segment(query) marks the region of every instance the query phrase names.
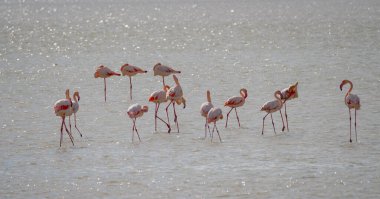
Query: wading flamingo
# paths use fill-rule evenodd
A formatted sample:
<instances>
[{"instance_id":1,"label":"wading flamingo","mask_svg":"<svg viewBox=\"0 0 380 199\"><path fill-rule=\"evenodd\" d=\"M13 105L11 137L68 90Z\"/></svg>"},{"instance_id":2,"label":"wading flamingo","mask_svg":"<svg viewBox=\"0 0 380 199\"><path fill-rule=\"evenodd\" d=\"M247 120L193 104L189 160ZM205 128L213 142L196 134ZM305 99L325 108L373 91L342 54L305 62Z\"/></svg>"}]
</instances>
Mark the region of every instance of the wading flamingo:
<instances>
[{"instance_id":1,"label":"wading flamingo","mask_svg":"<svg viewBox=\"0 0 380 199\"><path fill-rule=\"evenodd\" d=\"M80 98L79 93L78 91L75 91L73 95L72 106L73 113L74 115L74 119L75 127L82 138L82 135L80 131L77 127L76 122L76 113L78 112L79 108L79 102ZM69 116L69 121L70 131L71 133L71 113Z\"/></svg>"},{"instance_id":2,"label":"wading flamingo","mask_svg":"<svg viewBox=\"0 0 380 199\"><path fill-rule=\"evenodd\" d=\"M275 134L276 134L276 132L273 120L272 113L278 111L279 109L281 117L283 123L284 125L283 117L281 111L281 110L283 103L281 99L282 96L281 91L280 92L279 90L274 93L274 98L275 96L276 100L266 102L263 106L262 105L261 111L264 111L268 113L263 117L262 136L263 135L264 129L264 123L265 119L269 113L271 115L272 123Z\"/></svg>"},{"instance_id":3,"label":"wading flamingo","mask_svg":"<svg viewBox=\"0 0 380 199\"><path fill-rule=\"evenodd\" d=\"M136 122L137 118L142 116L144 113L148 111L148 106L142 106L138 104L134 104L130 106L127 111L128 116L132 119L133 123L132 134L132 143L134 139L134 132L135 130L137 134L140 142L141 142L141 140L136 126Z\"/></svg>"},{"instance_id":4,"label":"wading flamingo","mask_svg":"<svg viewBox=\"0 0 380 199\"><path fill-rule=\"evenodd\" d=\"M208 89L206 94L207 96L207 102L202 103L201 108L200 106L200 110L201 116L205 117L205 139L207 136L207 127L208 129L210 134L210 128L208 124L207 118L208 112L209 112L212 107L213 109L213 104L211 102L211 97L210 92Z\"/></svg>"},{"instance_id":5,"label":"wading flamingo","mask_svg":"<svg viewBox=\"0 0 380 199\"><path fill-rule=\"evenodd\" d=\"M122 68L120 69L123 76L127 75L129 77L130 85L130 98L132 101L132 82L131 77L134 76L139 73L147 73L147 71L146 70L142 70L142 69L136 66L131 65L127 63L120 67Z\"/></svg>"},{"instance_id":6,"label":"wading flamingo","mask_svg":"<svg viewBox=\"0 0 380 199\"><path fill-rule=\"evenodd\" d=\"M350 129L350 140L348 141L352 142L351 135L351 109L355 109L355 128L356 142L357 142L356 119L356 110L360 110L360 99L357 95L353 94L351 94L352 88L353 90L353 85L351 81L347 80L343 80L341 84L340 85L340 90L342 91L344 85L348 83L350 86L349 90L348 91L345 96L345 103L349 110Z\"/></svg>"},{"instance_id":7,"label":"wading flamingo","mask_svg":"<svg viewBox=\"0 0 380 199\"><path fill-rule=\"evenodd\" d=\"M286 102L293 99L298 98L298 91L297 89L298 83L297 81L294 85L290 85L289 87L284 89L281 91L283 103L285 108L285 112L286 126L288 132L289 132L288 123L288 119L286 106ZM284 125L282 131L284 131L285 126Z\"/></svg>"},{"instance_id":8,"label":"wading flamingo","mask_svg":"<svg viewBox=\"0 0 380 199\"><path fill-rule=\"evenodd\" d=\"M181 71L179 71L175 70L170 67L160 64L162 63L158 63L154 66L153 70L154 72L154 76L158 76L156 75L162 76L163 80L163 86L165 86L165 84L164 77L175 73L181 73Z\"/></svg>"},{"instance_id":9,"label":"wading flamingo","mask_svg":"<svg viewBox=\"0 0 380 199\"><path fill-rule=\"evenodd\" d=\"M174 75L173 74L173 78L174 80L176 85L172 87L167 91L166 96L169 101L170 99L170 102L166 108L166 112L168 120L168 124L170 125L168 113L168 109L171 104L173 104L174 120L175 124L176 122L178 132L179 134L179 126L176 112L175 107L175 103L179 104L177 105L183 104L183 108L187 107L186 106L186 101L184 97L183 96L183 92L178 80L178 78Z\"/></svg>"},{"instance_id":10,"label":"wading flamingo","mask_svg":"<svg viewBox=\"0 0 380 199\"><path fill-rule=\"evenodd\" d=\"M65 129L70 138L71 141L74 147L74 145L73 138L71 134L71 132L69 132L65 123L65 117L72 114L72 102L69 93L69 89L67 89L66 92L66 97L65 99L61 99L55 102L54 106L54 110L57 117L58 116L62 118L61 129L60 143L60 147L61 147L63 136L63 127L65 127Z\"/></svg>"},{"instance_id":11,"label":"wading flamingo","mask_svg":"<svg viewBox=\"0 0 380 199\"><path fill-rule=\"evenodd\" d=\"M214 107L213 109L212 107L208 113L207 117L207 121L208 123L212 123L213 121L214 125L213 130L212 129L211 142L212 142L214 130L216 129L217 132L220 140L220 142L222 142L218 129L216 125L216 121L223 119L222 110L220 108L216 108Z\"/></svg>"},{"instance_id":12,"label":"wading flamingo","mask_svg":"<svg viewBox=\"0 0 380 199\"><path fill-rule=\"evenodd\" d=\"M228 99L224 104L224 106L232 107L231 108L231 109L227 114L226 123L225 128L227 128L229 115L232 110L235 109L235 111L238 123L240 129L240 123L238 115L236 108L244 105L245 101L245 100L247 97L247 90L245 88L241 88L243 89L240 89L240 95L242 96L235 96Z\"/></svg>"},{"instance_id":13,"label":"wading flamingo","mask_svg":"<svg viewBox=\"0 0 380 199\"><path fill-rule=\"evenodd\" d=\"M108 67L102 65L97 68L95 74L94 72L94 77L97 78L104 78L104 90L105 102L106 100L106 78L113 76L113 75L120 76L120 74L113 71L108 68Z\"/></svg>"},{"instance_id":14,"label":"wading flamingo","mask_svg":"<svg viewBox=\"0 0 380 199\"><path fill-rule=\"evenodd\" d=\"M155 130L157 133L157 118L166 124L168 128L168 133L170 133L171 129L170 125L161 118L158 116L158 112L160 104L163 103L167 102L168 100L166 96L166 92L168 91L170 87L166 85L167 86L164 86L163 90L156 91L151 94L149 98L149 102L151 102L155 103Z\"/></svg>"}]
</instances>

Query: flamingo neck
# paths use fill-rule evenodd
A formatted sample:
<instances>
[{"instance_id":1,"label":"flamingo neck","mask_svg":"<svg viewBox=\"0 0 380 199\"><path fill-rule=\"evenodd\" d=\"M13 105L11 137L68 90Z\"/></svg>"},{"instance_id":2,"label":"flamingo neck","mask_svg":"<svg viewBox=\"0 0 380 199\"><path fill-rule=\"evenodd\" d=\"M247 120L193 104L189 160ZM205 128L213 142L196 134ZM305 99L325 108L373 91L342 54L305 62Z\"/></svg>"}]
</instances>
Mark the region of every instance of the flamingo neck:
<instances>
[{"instance_id":1,"label":"flamingo neck","mask_svg":"<svg viewBox=\"0 0 380 199\"><path fill-rule=\"evenodd\" d=\"M346 97L349 95L353 88L353 83L350 81L346 81L349 83L350 87L345 96Z\"/></svg>"},{"instance_id":2,"label":"flamingo neck","mask_svg":"<svg viewBox=\"0 0 380 199\"><path fill-rule=\"evenodd\" d=\"M274 95L274 97L278 100L280 104L284 104L283 103L281 99L282 95L280 91L276 91Z\"/></svg>"},{"instance_id":3,"label":"flamingo neck","mask_svg":"<svg viewBox=\"0 0 380 199\"><path fill-rule=\"evenodd\" d=\"M211 96L209 91L207 91L207 98L208 102L212 103L211 102Z\"/></svg>"},{"instance_id":4,"label":"flamingo neck","mask_svg":"<svg viewBox=\"0 0 380 199\"><path fill-rule=\"evenodd\" d=\"M240 92L241 96L245 99L247 98L247 91L245 89L241 89Z\"/></svg>"}]
</instances>

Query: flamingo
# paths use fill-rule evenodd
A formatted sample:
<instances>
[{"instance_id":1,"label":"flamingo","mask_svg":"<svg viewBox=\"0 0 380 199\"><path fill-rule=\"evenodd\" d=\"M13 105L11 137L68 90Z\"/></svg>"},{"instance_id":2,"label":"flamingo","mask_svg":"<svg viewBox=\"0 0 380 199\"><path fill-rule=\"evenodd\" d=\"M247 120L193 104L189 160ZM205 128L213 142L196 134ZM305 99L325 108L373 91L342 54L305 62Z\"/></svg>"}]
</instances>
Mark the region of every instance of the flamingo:
<instances>
[{"instance_id":1,"label":"flamingo","mask_svg":"<svg viewBox=\"0 0 380 199\"><path fill-rule=\"evenodd\" d=\"M285 108L285 115L286 123L287 127L286 127L288 132L289 132L288 123L288 119L286 107L286 102L293 99L298 98L298 91L297 89L298 83L297 81L294 85L290 85L289 87L284 89L281 91L283 103ZM285 126L284 125L282 131L284 131Z\"/></svg>"},{"instance_id":2,"label":"flamingo","mask_svg":"<svg viewBox=\"0 0 380 199\"><path fill-rule=\"evenodd\" d=\"M214 130L216 129L217 132L220 140L220 142L222 142L218 129L216 125L216 121L223 119L223 118L222 110L219 108L212 107L214 108L211 108L207 115L207 122L209 123L213 122L214 124L213 131L212 129L211 142L212 142Z\"/></svg>"},{"instance_id":3,"label":"flamingo","mask_svg":"<svg viewBox=\"0 0 380 199\"><path fill-rule=\"evenodd\" d=\"M67 89L66 92L66 97L65 99L61 99L55 102L54 106L54 110L57 117L58 116L62 118L61 129L60 143L60 147L61 147L63 136L63 126L64 126L67 133L68 134L73 145L74 146L73 138L71 134L71 132L69 132L65 123L65 117L72 114L73 110L72 109L72 102L69 93L69 89Z\"/></svg>"},{"instance_id":4,"label":"flamingo","mask_svg":"<svg viewBox=\"0 0 380 199\"><path fill-rule=\"evenodd\" d=\"M108 67L102 65L97 68L95 74L94 72L94 77L96 78L101 77L99 78L104 78L104 88L105 102L106 100L106 78L113 76L113 75L120 76L120 74L113 71L108 68Z\"/></svg>"},{"instance_id":5,"label":"flamingo","mask_svg":"<svg viewBox=\"0 0 380 199\"><path fill-rule=\"evenodd\" d=\"M139 73L147 73L147 71L146 70L142 70L142 69L136 66L131 65L127 63L122 66L121 67L120 69L123 76L127 75L129 77L130 83L130 98L132 101L132 82L131 77L134 76Z\"/></svg>"},{"instance_id":6,"label":"flamingo","mask_svg":"<svg viewBox=\"0 0 380 199\"><path fill-rule=\"evenodd\" d=\"M144 116L143 115L144 113L148 111L148 106L142 106L138 104L134 104L130 106L127 111L128 116L132 119L133 123L132 134L132 141L133 143L134 136L134 132L135 130L137 134L140 142L141 142L141 140L135 124L138 117Z\"/></svg>"},{"instance_id":7,"label":"flamingo","mask_svg":"<svg viewBox=\"0 0 380 199\"><path fill-rule=\"evenodd\" d=\"M342 91L344 85L348 83L350 86L349 90L348 91L345 96L345 103L349 110L350 129L350 140L348 141L352 142L351 135L351 109L355 109L355 129L356 141L357 143L357 139L356 122L356 110L360 110L360 99L357 95L353 94L351 94L352 88L353 90L353 84L351 81L347 80L343 80L341 84L340 85L340 90Z\"/></svg>"},{"instance_id":8,"label":"flamingo","mask_svg":"<svg viewBox=\"0 0 380 199\"><path fill-rule=\"evenodd\" d=\"M207 102L202 103L201 108L200 106L200 110L201 116L205 117L205 139L207 136L207 127L208 129L210 134L210 128L208 124L207 119L208 112L209 112L212 107L213 109L213 104L211 102L211 97L210 92L208 89L206 94L207 96Z\"/></svg>"},{"instance_id":9,"label":"flamingo","mask_svg":"<svg viewBox=\"0 0 380 199\"><path fill-rule=\"evenodd\" d=\"M170 87L166 85L167 86L164 86L163 90L156 91L151 94L149 98L149 102L151 102L155 103L156 107L155 108L155 131L157 131L157 118L159 119L167 125L168 129L168 133L170 133L171 129L170 125L162 119L163 118L158 117L158 112L160 104L163 103L167 102L168 100L166 96L166 92L170 89Z\"/></svg>"},{"instance_id":10,"label":"flamingo","mask_svg":"<svg viewBox=\"0 0 380 199\"><path fill-rule=\"evenodd\" d=\"M77 91L75 91L73 95L74 102L72 99L72 110L73 110L72 112L74 115L75 128L76 128L81 137L82 137L82 135L80 131L77 127L76 122L76 113L78 112L79 108L79 103L78 103L80 99L79 92ZM70 131L71 133L71 115L72 114L68 115L69 117L69 121Z\"/></svg>"},{"instance_id":11,"label":"flamingo","mask_svg":"<svg viewBox=\"0 0 380 199\"><path fill-rule=\"evenodd\" d=\"M178 78L174 75L173 74L173 78L174 80L176 85L168 90L166 94L167 99L171 101L170 102L168 106L166 107L166 111L168 120L168 124L170 125L168 113L168 109L171 104L173 104L174 118L174 122L176 123L178 132L179 134L179 126L177 118L177 116L175 108L175 103L179 104L177 105L183 104L183 108L187 107L186 106L186 100L183 96L183 92L180 84L179 83Z\"/></svg>"},{"instance_id":12,"label":"flamingo","mask_svg":"<svg viewBox=\"0 0 380 199\"><path fill-rule=\"evenodd\" d=\"M156 75L162 76L163 80L163 86L165 86L165 84L164 77L175 73L181 73L181 71L179 71L175 70L168 66L162 65L161 63L157 63L154 67L153 69L154 73L154 76L158 76Z\"/></svg>"},{"instance_id":13,"label":"flamingo","mask_svg":"<svg viewBox=\"0 0 380 199\"><path fill-rule=\"evenodd\" d=\"M284 125L283 117L281 111L281 109L283 105L283 103L281 99L282 97L281 91L277 90L274 94L274 98L275 96L276 100L266 102L263 106L262 105L261 111L264 111L268 113L263 117L263 121L262 134L263 136L264 128L264 123L265 119L269 113L270 114L271 114L272 123L275 134L276 134L275 128L273 120L272 113L278 111L279 109L283 124Z\"/></svg>"},{"instance_id":14,"label":"flamingo","mask_svg":"<svg viewBox=\"0 0 380 199\"><path fill-rule=\"evenodd\" d=\"M227 128L229 115L232 110L235 109L236 116L238 121L239 127L240 129L240 123L238 115L236 108L244 105L245 101L245 100L247 97L247 90L245 88L241 88L243 89L240 89L240 95L242 96L235 96L228 99L224 104L224 106L225 106L231 107L231 109L227 114L227 116L225 128Z\"/></svg>"}]
</instances>

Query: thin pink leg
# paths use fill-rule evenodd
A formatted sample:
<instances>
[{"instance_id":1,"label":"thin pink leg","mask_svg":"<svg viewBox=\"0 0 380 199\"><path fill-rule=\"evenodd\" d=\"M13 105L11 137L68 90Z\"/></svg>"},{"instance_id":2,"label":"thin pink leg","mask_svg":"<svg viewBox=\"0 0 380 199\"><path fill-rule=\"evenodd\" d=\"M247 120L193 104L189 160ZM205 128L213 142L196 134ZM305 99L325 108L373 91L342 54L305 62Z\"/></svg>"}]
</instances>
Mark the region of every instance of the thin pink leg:
<instances>
[{"instance_id":1,"label":"thin pink leg","mask_svg":"<svg viewBox=\"0 0 380 199\"><path fill-rule=\"evenodd\" d=\"M175 103L173 102L174 117L174 121L176 124L178 132L179 134L179 125L177 116L175 108Z\"/></svg>"},{"instance_id":2,"label":"thin pink leg","mask_svg":"<svg viewBox=\"0 0 380 199\"><path fill-rule=\"evenodd\" d=\"M285 126L282 114L281 109L280 110L279 109L280 113L283 125L282 132L285 130Z\"/></svg>"},{"instance_id":3,"label":"thin pink leg","mask_svg":"<svg viewBox=\"0 0 380 199\"><path fill-rule=\"evenodd\" d=\"M163 77L162 75L163 83L164 88L165 86L164 75Z\"/></svg>"},{"instance_id":4,"label":"thin pink leg","mask_svg":"<svg viewBox=\"0 0 380 199\"><path fill-rule=\"evenodd\" d=\"M173 101L172 101L170 101L170 102L166 108L165 111L166 109L167 119L168 122L167 122L169 125L170 127L170 122L168 114L168 109L172 102L173 104Z\"/></svg>"},{"instance_id":5,"label":"thin pink leg","mask_svg":"<svg viewBox=\"0 0 380 199\"><path fill-rule=\"evenodd\" d=\"M65 119L63 119L63 123L66 131L69 136L71 141L74 147L74 145L73 138L70 132L69 132L65 123Z\"/></svg>"},{"instance_id":6,"label":"thin pink leg","mask_svg":"<svg viewBox=\"0 0 380 199\"><path fill-rule=\"evenodd\" d=\"M132 143L134 141L134 137L135 123L134 118L132 118L133 125L132 130Z\"/></svg>"},{"instance_id":7,"label":"thin pink leg","mask_svg":"<svg viewBox=\"0 0 380 199\"><path fill-rule=\"evenodd\" d=\"M357 127L356 122L356 108L355 111L355 129L356 141L357 143L357 136L356 125Z\"/></svg>"},{"instance_id":8,"label":"thin pink leg","mask_svg":"<svg viewBox=\"0 0 380 199\"><path fill-rule=\"evenodd\" d=\"M77 127L76 122L76 113L74 113L74 117L75 127L82 138L82 135L80 131Z\"/></svg>"},{"instance_id":9,"label":"thin pink leg","mask_svg":"<svg viewBox=\"0 0 380 199\"><path fill-rule=\"evenodd\" d=\"M70 134L72 132L71 125L71 116L69 116L69 124Z\"/></svg>"},{"instance_id":10,"label":"thin pink leg","mask_svg":"<svg viewBox=\"0 0 380 199\"><path fill-rule=\"evenodd\" d=\"M349 113L350 127L350 142L352 142L351 135L351 113L349 108Z\"/></svg>"},{"instance_id":11,"label":"thin pink leg","mask_svg":"<svg viewBox=\"0 0 380 199\"><path fill-rule=\"evenodd\" d=\"M271 115L272 124L273 126L274 132L276 135L276 132L273 119L272 114L271 112L270 116Z\"/></svg>"},{"instance_id":12,"label":"thin pink leg","mask_svg":"<svg viewBox=\"0 0 380 199\"><path fill-rule=\"evenodd\" d=\"M105 101L106 103L106 78L104 78L104 89Z\"/></svg>"},{"instance_id":13,"label":"thin pink leg","mask_svg":"<svg viewBox=\"0 0 380 199\"><path fill-rule=\"evenodd\" d=\"M158 103L156 103L155 112L155 130L157 133L157 119L158 115L157 117L158 107Z\"/></svg>"},{"instance_id":14,"label":"thin pink leg","mask_svg":"<svg viewBox=\"0 0 380 199\"><path fill-rule=\"evenodd\" d=\"M132 101L132 84L131 77L129 77L130 83L130 98Z\"/></svg>"},{"instance_id":15,"label":"thin pink leg","mask_svg":"<svg viewBox=\"0 0 380 199\"><path fill-rule=\"evenodd\" d=\"M64 117L62 117L61 130L60 142L60 146L61 148L61 144L63 139L63 127L64 121Z\"/></svg>"},{"instance_id":16,"label":"thin pink leg","mask_svg":"<svg viewBox=\"0 0 380 199\"><path fill-rule=\"evenodd\" d=\"M267 113L263 118L262 132L262 136L263 135L264 129L264 123L265 119L268 115L270 113Z\"/></svg>"},{"instance_id":17,"label":"thin pink leg","mask_svg":"<svg viewBox=\"0 0 380 199\"><path fill-rule=\"evenodd\" d=\"M288 120L288 119L286 107L286 103L284 101L285 111L286 125L287 130L289 133Z\"/></svg>"},{"instance_id":18,"label":"thin pink leg","mask_svg":"<svg viewBox=\"0 0 380 199\"><path fill-rule=\"evenodd\" d=\"M207 126L208 126L207 122L207 118L206 116L205 123L205 139L207 136Z\"/></svg>"},{"instance_id":19,"label":"thin pink leg","mask_svg":"<svg viewBox=\"0 0 380 199\"><path fill-rule=\"evenodd\" d=\"M134 124L136 132L140 142L141 142L141 141L137 128L135 124ZM135 117L134 122L135 123L137 119Z\"/></svg>"},{"instance_id":20,"label":"thin pink leg","mask_svg":"<svg viewBox=\"0 0 380 199\"><path fill-rule=\"evenodd\" d=\"M240 124L239 117L237 111L236 107L235 109L234 107L236 115L239 126L240 129Z\"/></svg>"},{"instance_id":21,"label":"thin pink leg","mask_svg":"<svg viewBox=\"0 0 380 199\"><path fill-rule=\"evenodd\" d=\"M229 115L233 108L231 108L229 112L228 111L227 116L225 128L227 128Z\"/></svg>"},{"instance_id":22,"label":"thin pink leg","mask_svg":"<svg viewBox=\"0 0 380 199\"><path fill-rule=\"evenodd\" d=\"M220 136L220 134L216 125L216 122L214 122L214 125L215 127L220 140L221 143L222 141L222 140Z\"/></svg>"}]
</instances>

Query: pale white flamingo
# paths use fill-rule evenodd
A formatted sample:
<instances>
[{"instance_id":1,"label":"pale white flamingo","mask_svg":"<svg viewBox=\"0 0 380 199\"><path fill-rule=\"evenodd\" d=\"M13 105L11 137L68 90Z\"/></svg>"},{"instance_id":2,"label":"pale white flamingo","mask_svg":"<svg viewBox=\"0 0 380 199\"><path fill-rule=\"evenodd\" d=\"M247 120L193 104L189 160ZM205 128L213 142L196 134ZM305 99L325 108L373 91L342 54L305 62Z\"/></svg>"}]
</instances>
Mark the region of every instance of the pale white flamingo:
<instances>
[{"instance_id":1,"label":"pale white flamingo","mask_svg":"<svg viewBox=\"0 0 380 199\"><path fill-rule=\"evenodd\" d=\"M97 68L95 74L94 72L94 77L97 78L104 78L104 88L105 102L106 100L106 78L116 75L116 76L120 76L120 74L113 71L108 68L108 67L102 65Z\"/></svg>"},{"instance_id":2,"label":"pale white flamingo","mask_svg":"<svg viewBox=\"0 0 380 199\"><path fill-rule=\"evenodd\" d=\"M232 110L235 109L235 111L238 123L240 129L240 123L238 115L236 108L244 105L245 101L245 100L247 97L248 96L247 91L245 88L241 88L243 89L240 89L240 95L242 96L235 96L228 99L224 104L224 106L232 107L231 108L231 109L227 114L226 123L225 127L227 128L229 115Z\"/></svg>"},{"instance_id":3,"label":"pale white flamingo","mask_svg":"<svg viewBox=\"0 0 380 199\"><path fill-rule=\"evenodd\" d=\"M72 100L72 108L74 116L75 127L82 138L82 135L80 131L77 127L76 122L76 113L78 112L79 108L79 102L80 98L79 91L75 91L73 95L73 99L75 100ZM71 131L71 115L70 113L69 117L70 133Z\"/></svg>"},{"instance_id":4,"label":"pale white flamingo","mask_svg":"<svg viewBox=\"0 0 380 199\"><path fill-rule=\"evenodd\" d=\"M217 132L220 140L220 142L222 142L218 129L216 125L216 121L223 119L223 117L222 110L219 108L214 107L210 109L207 115L207 122L210 123L214 123L214 126L212 132L211 138L211 142L212 142L214 130L216 129Z\"/></svg>"},{"instance_id":5,"label":"pale white flamingo","mask_svg":"<svg viewBox=\"0 0 380 199\"><path fill-rule=\"evenodd\" d=\"M54 110L57 117L58 116L62 118L61 129L60 143L60 147L61 147L63 136L63 127L65 127L65 129L70 138L71 141L74 147L74 145L73 138L71 134L71 132L69 132L65 123L65 117L71 115L73 111L72 108L72 102L69 93L69 89L67 89L66 92L66 97L65 99L61 99L55 102L54 106Z\"/></svg>"},{"instance_id":6,"label":"pale white flamingo","mask_svg":"<svg viewBox=\"0 0 380 199\"><path fill-rule=\"evenodd\" d=\"M134 104L130 106L127 111L128 116L132 119L133 123L132 134L132 141L133 143L134 136L134 132L135 130L138 136L140 142L141 141L136 125L136 121L138 117L141 117L144 113L148 111L148 106L142 106L138 104Z\"/></svg>"},{"instance_id":7,"label":"pale white flamingo","mask_svg":"<svg viewBox=\"0 0 380 199\"><path fill-rule=\"evenodd\" d=\"M207 102L202 103L201 108L200 106L200 110L201 116L205 117L205 139L207 136L207 127L208 129L210 134L210 129L207 121L207 117L208 113L210 110L210 109L214 107L212 103L211 102L211 95L209 90L208 89L206 93L207 97Z\"/></svg>"},{"instance_id":8,"label":"pale white flamingo","mask_svg":"<svg viewBox=\"0 0 380 199\"><path fill-rule=\"evenodd\" d=\"M129 77L130 85L130 98L132 101L132 82L131 77L134 76L139 73L147 73L147 71L140 68L136 66L131 65L127 63L122 66L121 67L120 69L123 76L127 75Z\"/></svg>"},{"instance_id":9,"label":"pale white flamingo","mask_svg":"<svg viewBox=\"0 0 380 199\"><path fill-rule=\"evenodd\" d=\"M281 118L283 123L284 123L283 118L281 111L282 105L283 107L283 103L281 99L281 90L280 92L279 90L274 93L274 98L275 96L276 100L266 102L263 106L262 105L261 111L264 111L268 113L263 117L262 136L263 135L264 129L264 123L265 119L269 113L271 115L272 123L275 134L276 134L275 128L272 115L273 112L280 111Z\"/></svg>"},{"instance_id":10,"label":"pale white flamingo","mask_svg":"<svg viewBox=\"0 0 380 199\"><path fill-rule=\"evenodd\" d=\"M348 83L350 86L350 87L345 96L345 103L349 110L350 129L350 140L348 141L352 142L351 135L351 109L355 109L355 128L356 142L357 142L356 119L356 110L360 110L360 106L361 106L360 102L360 98L356 95L355 94L351 94L351 92L353 88L353 84L351 81L347 80L343 80L341 84L340 85L340 90L342 91L344 85Z\"/></svg>"},{"instance_id":11,"label":"pale white flamingo","mask_svg":"<svg viewBox=\"0 0 380 199\"><path fill-rule=\"evenodd\" d=\"M286 106L286 102L293 99L298 98L298 92L297 85L298 87L298 82L294 83L296 84L291 85L287 88L286 88L281 91L282 97L283 102L285 110L285 115L286 123L287 127L286 127L288 132L289 132L288 123L288 119ZM282 131L284 131L285 126L284 125Z\"/></svg>"},{"instance_id":12,"label":"pale white flamingo","mask_svg":"<svg viewBox=\"0 0 380 199\"><path fill-rule=\"evenodd\" d=\"M149 102L151 102L155 103L155 131L157 131L157 118L159 119L167 125L168 129L168 133L170 133L171 129L170 125L161 118L158 116L158 112L160 104L163 103L167 102L168 100L166 96L166 92L170 89L170 87L166 85L167 86L164 86L163 90L156 91L151 94L149 98Z\"/></svg>"},{"instance_id":13,"label":"pale white flamingo","mask_svg":"<svg viewBox=\"0 0 380 199\"><path fill-rule=\"evenodd\" d=\"M154 67L153 69L154 73L154 76L158 76L156 75L162 76L163 80L163 86L165 86L164 76L168 76L175 73L181 73L181 71L179 71L175 70L168 66L162 65L161 63L157 63Z\"/></svg>"},{"instance_id":14,"label":"pale white flamingo","mask_svg":"<svg viewBox=\"0 0 380 199\"><path fill-rule=\"evenodd\" d=\"M173 74L173 78L174 80L176 85L172 87L167 91L166 96L169 101L170 99L170 102L166 108L166 111L168 120L168 124L170 125L168 113L168 109L171 104L173 104L174 118L174 122L176 123L178 132L179 134L179 126L177 118L177 116L175 108L175 103L179 104L177 105L183 104L183 108L187 107L186 106L186 101L184 97L183 96L183 92L178 80L178 78L174 75Z\"/></svg>"}]
</instances>

